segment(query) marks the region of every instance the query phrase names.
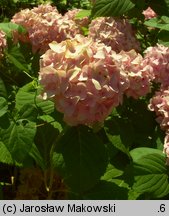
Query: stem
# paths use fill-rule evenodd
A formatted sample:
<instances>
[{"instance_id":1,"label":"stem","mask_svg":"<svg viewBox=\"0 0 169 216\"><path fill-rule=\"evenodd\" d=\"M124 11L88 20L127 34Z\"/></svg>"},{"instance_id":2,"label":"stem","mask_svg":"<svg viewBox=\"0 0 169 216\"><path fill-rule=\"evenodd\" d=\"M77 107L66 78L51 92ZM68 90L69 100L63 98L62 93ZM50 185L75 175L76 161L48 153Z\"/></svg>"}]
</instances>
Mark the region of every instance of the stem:
<instances>
[{"instance_id":1,"label":"stem","mask_svg":"<svg viewBox=\"0 0 169 216\"><path fill-rule=\"evenodd\" d=\"M48 197L47 198L48 200L52 198L52 195L54 191L52 191L53 182L54 178L54 174L53 159L52 161L53 157L53 154L56 146L58 142L65 133L69 127L67 126L57 137L53 143L51 147L50 154L50 168L49 173L50 171L49 178L49 185L47 185L47 173L45 172L46 173L45 176L45 186L48 193Z\"/></svg>"}]
</instances>

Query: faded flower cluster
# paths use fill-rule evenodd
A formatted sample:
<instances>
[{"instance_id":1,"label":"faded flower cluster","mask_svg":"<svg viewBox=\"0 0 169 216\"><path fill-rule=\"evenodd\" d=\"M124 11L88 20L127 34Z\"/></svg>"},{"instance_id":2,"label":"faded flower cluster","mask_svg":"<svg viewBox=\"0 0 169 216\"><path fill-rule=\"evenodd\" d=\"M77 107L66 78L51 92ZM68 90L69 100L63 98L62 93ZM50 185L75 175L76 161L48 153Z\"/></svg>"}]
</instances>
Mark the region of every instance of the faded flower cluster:
<instances>
[{"instance_id":1,"label":"faded flower cluster","mask_svg":"<svg viewBox=\"0 0 169 216\"><path fill-rule=\"evenodd\" d=\"M77 34L82 32L81 31L79 27L73 20L69 19L68 20L68 16L63 16L57 11L56 7L51 7L53 6L46 4L48 5L41 5L32 9L28 9L22 10L16 14L14 16L11 21L14 23L21 25L27 30L28 34L29 35L20 35L18 32L14 32L14 39L15 41L20 40L24 41L22 42L28 41L31 43L33 52L37 52L37 51L42 54L49 48L48 44L53 41L61 42L61 41L72 38Z\"/></svg>"},{"instance_id":2,"label":"faded flower cluster","mask_svg":"<svg viewBox=\"0 0 169 216\"><path fill-rule=\"evenodd\" d=\"M4 57L3 56L3 51L7 44L6 41L5 34L1 29L0 32L0 58Z\"/></svg>"},{"instance_id":3,"label":"faded flower cluster","mask_svg":"<svg viewBox=\"0 0 169 216\"><path fill-rule=\"evenodd\" d=\"M116 65L115 61L112 57L112 53L111 48L93 41L78 34L73 40L66 40L60 43L54 42L50 43L50 49L42 56L39 77L40 82L44 88L43 99L53 97L57 110L64 113L64 120L70 125L86 124L90 125L96 122L103 122L105 118L109 115L114 107L118 106L121 101L122 103L122 97L123 93L128 86L128 83L125 74L120 73L120 69Z\"/></svg>"},{"instance_id":4,"label":"faded flower cluster","mask_svg":"<svg viewBox=\"0 0 169 216\"><path fill-rule=\"evenodd\" d=\"M134 32L130 23L126 19L122 19L110 17L101 17L94 19L89 26L89 37L90 37L95 41L101 42L108 46L111 46L112 50L119 52L122 50L126 51L130 51L131 49L135 49L136 51L140 51L140 46L138 41L135 36Z\"/></svg>"}]
</instances>

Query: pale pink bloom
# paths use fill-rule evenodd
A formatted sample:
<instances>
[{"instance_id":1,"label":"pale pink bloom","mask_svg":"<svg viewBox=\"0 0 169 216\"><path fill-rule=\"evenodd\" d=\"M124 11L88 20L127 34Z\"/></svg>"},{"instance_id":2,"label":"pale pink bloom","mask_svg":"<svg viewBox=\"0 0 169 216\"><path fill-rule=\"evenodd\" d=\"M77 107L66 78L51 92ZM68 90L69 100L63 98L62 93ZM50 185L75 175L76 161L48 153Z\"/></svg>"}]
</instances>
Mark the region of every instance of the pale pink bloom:
<instances>
[{"instance_id":1,"label":"pale pink bloom","mask_svg":"<svg viewBox=\"0 0 169 216\"><path fill-rule=\"evenodd\" d=\"M163 151L166 155L167 156L167 160L166 162L168 166L169 164L169 89L161 89L158 93L157 91L155 95L150 101L150 103L148 107L150 110L155 112L157 116L156 120L160 125L161 129L166 131L166 135L164 141L164 146Z\"/></svg>"},{"instance_id":2,"label":"pale pink bloom","mask_svg":"<svg viewBox=\"0 0 169 216\"><path fill-rule=\"evenodd\" d=\"M157 91L155 95L150 101L150 103L148 107L150 110L155 112L157 116L156 120L160 125L161 129L166 131L166 135L164 141L164 146L163 151L166 155L167 156L167 160L166 161L167 165L169 165L169 89L161 89L158 93Z\"/></svg>"},{"instance_id":3,"label":"pale pink bloom","mask_svg":"<svg viewBox=\"0 0 169 216\"><path fill-rule=\"evenodd\" d=\"M135 36L135 34L131 25L126 19L122 19L110 17L101 17L94 19L89 26L89 37L93 39L95 41L101 42L108 46L112 46L111 47L114 51L119 52L122 50L127 51L134 49L137 51L141 50L140 49L140 45L138 41Z\"/></svg>"},{"instance_id":4,"label":"pale pink bloom","mask_svg":"<svg viewBox=\"0 0 169 216\"><path fill-rule=\"evenodd\" d=\"M77 35L74 39L64 41L60 43L54 42L50 43L50 48L42 57L40 67L39 80L44 89L43 96L44 99L49 98L53 98L57 110L64 113L64 120L70 125L86 124L91 125L97 122L103 122L106 117L111 113L112 109L122 103L123 90L124 92L126 86L123 82L127 82L124 75L121 74L112 56L112 52L110 47L106 47L104 44L100 44L92 41L92 39L86 38L81 35Z\"/></svg>"},{"instance_id":5,"label":"pale pink bloom","mask_svg":"<svg viewBox=\"0 0 169 216\"><path fill-rule=\"evenodd\" d=\"M5 33L1 30L0 31L0 58L4 57L3 56L3 51L6 46L7 46L7 42L5 37Z\"/></svg>"},{"instance_id":6,"label":"pale pink bloom","mask_svg":"<svg viewBox=\"0 0 169 216\"><path fill-rule=\"evenodd\" d=\"M163 89L164 88L169 86L169 48L159 44L156 45L158 46L152 47L148 47L145 51L144 64L148 65L149 66L149 70L152 75L153 78L154 76L154 81L157 82L161 83Z\"/></svg>"},{"instance_id":7,"label":"pale pink bloom","mask_svg":"<svg viewBox=\"0 0 169 216\"><path fill-rule=\"evenodd\" d=\"M155 112L157 116L157 121L160 125L163 130L168 130L169 128L169 90L167 89L156 92L155 96L150 100L150 102L149 106L148 106L151 111L155 111Z\"/></svg>"},{"instance_id":8,"label":"pale pink bloom","mask_svg":"<svg viewBox=\"0 0 169 216\"><path fill-rule=\"evenodd\" d=\"M146 94L150 92L151 88L151 75L147 69L147 65L143 64L143 57L134 50L130 50L129 52L122 51L118 54L115 53L114 56L121 71L121 73L123 72L126 76L129 82L129 86L128 87L125 91L124 93L129 97L133 97L133 98L137 99L141 96L145 96Z\"/></svg>"},{"instance_id":9,"label":"pale pink bloom","mask_svg":"<svg viewBox=\"0 0 169 216\"><path fill-rule=\"evenodd\" d=\"M80 33L80 31L78 27L74 21L73 20L69 20L65 17L58 13L56 7L51 7L53 6L46 4L48 5L41 5L30 10L30 9L21 10L19 13L15 14L11 21L15 23L23 26L27 31L27 35L23 34L19 34L16 32L14 32L14 41L20 40L24 42L30 42L32 46L32 49L34 53L38 51L41 55L42 54L48 49L49 49L49 43L53 41L61 42L62 41L68 38L73 38L76 34Z\"/></svg>"},{"instance_id":10,"label":"pale pink bloom","mask_svg":"<svg viewBox=\"0 0 169 216\"><path fill-rule=\"evenodd\" d=\"M145 17L146 20L157 17L157 15L149 6L147 9L142 12L142 13Z\"/></svg>"}]
</instances>

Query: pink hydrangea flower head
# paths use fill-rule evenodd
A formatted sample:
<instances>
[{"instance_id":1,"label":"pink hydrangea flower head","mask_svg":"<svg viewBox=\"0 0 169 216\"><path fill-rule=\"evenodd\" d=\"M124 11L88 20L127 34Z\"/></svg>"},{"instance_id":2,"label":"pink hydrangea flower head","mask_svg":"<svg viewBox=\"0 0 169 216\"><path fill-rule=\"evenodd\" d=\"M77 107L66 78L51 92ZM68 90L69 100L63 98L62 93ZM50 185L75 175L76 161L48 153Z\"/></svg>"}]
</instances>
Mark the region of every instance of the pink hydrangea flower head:
<instances>
[{"instance_id":1,"label":"pink hydrangea flower head","mask_svg":"<svg viewBox=\"0 0 169 216\"><path fill-rule=\"evenodd\" d=\"M46 4L48 5L41 5L30 10L30 9L21 10L19 13L15 14L11 21L17 24L21 25L28 31L27 39L25 35L23 35L18 36L18 35L15 31L14 36L14 40L17 41L18 39L24 41L22 42L28 41L32 44L32 48L33 52L35 52L39 51L40 54L43 54L48 48L49 50L49 43L53 41L61 42L63 40L74 37L76 34L80 32L79 28L73 20L68 20L60 14L58 12L56 8L51 6L51 5Z\"/></svg>"},{"instance_id":2,"label":"pink hydrangea flower head","mask_svg":"<svg viewBox=\"0 0 169 216\"><path fill-rule=\"evenodd\" d=\"M144 10L142 14L144 15L146 20L157 17L157 14L150 8L152 7L149 7L145 10Z\"/></svg>"},{"instance_id":3,"label":"pink hydrangea flower head","mask_svg":"<svg viewBox=\"0 0 169 216\"><path fill-rule=\"evenodd\" d=\"M145 64L149 65L149 68L150 72L154 78L154 81L157 82L161 83L163 88L167 87L169 84L169 48L159 44L156 45L158 46L152 47L148 47L145 51L145 55L144 60Z\"/></svg>"},{"instance_id":4,"label":"pink hydrangea flower head","mask_svg":"<svg viewBox=\"0 0 169 216\"><path fill-rule=\"evenodd\" d=\"M129 85L127 89L126 88L125 93L128 97L132 97L136 99L137 99L141 96L145 96L146 94L150 92L151 88L150 87L151 75L147 69L147 65L143 64L143 57L134 50L127 51L129 52L122 51L118 54L115 54L114 57L116 59L117 63L118 64L122 74L122 71L127 77L129 81Z\"/></svg>"},{"instance_id":5,"label":"pink hydrangea flower head","mask_svg":"<svg viewBox=\"0 0 169 216\"><path fill-rule=\"evenodd\" d=\"M122 50L127 51L134 49L137 51L140 50L140 45L138 41L135 36L134 32L130 23L126 19L122 19L110 17L100 17L95 19L94 19L89 26L89 37L93 38L96 41L101 42L107 45L107 46L111 46L114 51L119 52Z\"/></svg>"},{"instance_id":6,"label":"pink hydrangea flower head","mask_svg":"<svg viewBox=\"0 0 169 216\"><path fill-rule=\"evenodd\" d=\"M155 112L157 116L156 120L160 125L163 130L168 130L169 128L169 89L165 89L158 92L157 91L155 95L150 101L150 102L149 106L148 106L151 111L155 111Z\"/></svg>"},{"instance_id":7,"label":"pink hydrangea flower head","mask_svg":"<svg viewBox=\"0 0 169 216\"><path fill-rule=\"evenodd\" d=\"M42 57L40 67L39 79L40 83L44 88L43 98L53 98L57 110L64 113L64 120L70 125L86 124L91 125L97 122L103 122L105 118L109 115L114 107L118 106L121 101L122 103L122 97L124 86L124 78L121 74L112 57L112 53L111 48L93 41L92 39L86 38L81 35L77 35L74 39L62 41L61 43L53 42L49 44L50 48Z\"/></svg>"},{"instance_id":8,"label":"pink hydrangea flower head","mask_svg":"<svg viewBox=\"0 0 169 216\"><path fill-rule=\"evenodd\" d=\"M65 13L64 17L68 19L68 20L72 20L76 23L79 28L80 29L84 27L87 27L89 25L89 21L90 22L88 17L87 16L82 18L76 18L76 15L81 11L83 10L80 9L74 9L70 10L66 13Z\"/></svg>"},{"instance_id":9,"label":"pink hydrangea flower head","mask_svg":"<svg viewBox=\"0 0 169 216\"><path fill-rule=\"evenodd\" d=\"M7 46L6 37L5 39L5 34L1 29L0 32L0 58L4 57L3 56L3 52L4 48Z\"/></svg>"}]
</instances>

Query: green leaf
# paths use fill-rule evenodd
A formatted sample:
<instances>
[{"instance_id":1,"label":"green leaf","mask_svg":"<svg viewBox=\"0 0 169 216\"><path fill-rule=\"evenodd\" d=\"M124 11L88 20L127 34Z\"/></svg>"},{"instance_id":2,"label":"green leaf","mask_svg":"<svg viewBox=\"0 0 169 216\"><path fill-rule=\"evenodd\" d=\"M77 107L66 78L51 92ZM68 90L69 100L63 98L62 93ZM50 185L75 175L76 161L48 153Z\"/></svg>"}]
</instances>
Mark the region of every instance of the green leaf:
<instances>
[{"instance_id":1,"label":"green leaf","mask_svg":"<svg viewBox=\"0 0 169 216\"><path fill-rule=\"evenodd\" d=\"M0 117L4 115L6 112L7 114L8 106L6 99L2 97L0 97Z\"/></svg>"},{"instance_id":2,"label":"green leaf","mask_svg":"<svg viewBox=\"0 0 169 216\"><path fill-rule=\"evenodd\" d=\"M36 121L38 113L37 111L38 111L36 106L32 104L26 104L24 105L23 105L21 109L20 109L18 113L21 120L22 119L26 119L30 121Z\"/></svg>"},{"instance_id":3,"label":"green leaf","mask_svg":"<svg viewBox=\"0 0 169 216\"><path fill-rule=\"evenodd\" d=\"M79 127L73 127L67 130L65 134L60 140L59 145L57 148L57 152L62 154L64 159L66 172L66 176L64 176L66 183L70 186L72 190L80 193L91 188L98 182L100 178L104 173L107 166L107 159L108 161L106 149L102 142L90 129L86 127L81 126Z\"/></svg>"},{"instance_id":4,"label":"green leaf","mask_svg":"<svg viewBox=\"0 0 169 216\"><path fill-rule=\"evenodd\" d=\"M2 79L0 77L0 96L7 98L7 93L5 85Z\"/></svg>"},{"instance_id":5,"label":"green leaf","mask_svg":"<svg viewBox=\"0 0 169 216\"><path fill-rule=\"evenodd\" d=\"M63 129L61 124L55 120L52 116L48 115L43 115L38 117L40 118L38 119L44 120L42 121L46 122L50 124L55 128L59 130L59 132L62 132Z\"/></svg>"},{"instance_id":6,"label":"green leaf","mask_svg":"<svg viewBox=\"0 0 169 216\"><path fill-rule=\"evenodd\" d=\"M26 32L24 28L21 26L17 24L10 22L8 23L0 23L0 29L4 31L8 37L12 37L12 31L15 30L19 31L21 33L25 33Z\"/></svg>"},{"instance_id":7,"label":"green leaf","mask_svg":"<svg viewBox=\"0 0 169 216\"><path fill-rule=\"evenodd\" d=\"M51 149L52 147L58 138L59 133L58 129L54 128L51 124L41 121L37 123L37 130L35 138L35 142L38 149L44 161L45 165L45 167L49 168L51 160L51 153L50 155Z\"/></svg>"},{"instance_id":8,"label":"green leaf","mask_svg":"<svg viewBox=\"0 0 169 216\"><path fill-rule=\"evenodd\" d=\"M165 19L167 18L164 16L160 17L159 17L148 20L144 22L145 25L151 27L157 28L162 30L169 31L169 19Z\"/></svg>"},{"instance_id":9,"label":"green leaf","mask_svg":"<svg viewBox=\"0 0 169 216\"><path fill-rule=\"evenodd\" d=\"M29 154L36 162L39 167L43 170L47 169L46 168L46 165L44 160L37 147L35 144L33 144L31 149L29 153Z\"/></svg>"},{"instance_id":10,"label":"green leaf","mask_svg":"<svg viewBox=\"0 0 169 216\"><path fill-rule=\"evenodd\" d=\"M39 97L40 92L37 91L36 87L35 87L33 82L27 84L21 88L19 90L16 95L16 107L19 111L24 105L29 104L31 104L36 106L37 108L41 109L44 113L49 114L54 110L54 104L53 102L48 100L44 100Z\"/></svg>"},{"instance_id":11,"label":"green leaf","mask_svg":"<svg viewBox=\"0 0 169 216\"><path fill-rule=\"evenodd\" d=\"M15 160L12 156L11 152L9 151L7 147L4 143L0 141L0 163L9 164L9 165L22 166L22 163L15 161Z\"/></svg>"},{"instance_id":12,"label":"green leaf","mask_svg":"<svg viewBox=\"0 0 169 216\"><path fill-rule=\"evenodd\" d=\"M107 132L107 136L112 145L121 151L126 154L130 157L129 150L129 148L128 150L124 144L123 144L121 140L120 135L112 135L108 133Z\"/></svg>"},{"instance_id":13,"label":"green leaf","mask_svg":"<svg viewBox=\"0 0 169 216\"><path fill-rule=\"evenodd\" d=\"M101 180L105 180L108 181L113 179L114 178L121 176L123 173L123 171L115 168L112 164L108 164L108 166L105 173L101 178Z\"/></svg>"},{"instance_id":14,"label":"green leaf","mask_svg":"<svg viewBox=\"0 0 169 216\"><path fill-rule=\"evenodd\" d=\"M133 4L131 0L100 0L96 0L96 2L93 7L92 11L92 15L93 17L104 16L119 16L124 14L130 10L136 5L134 4Z\"/></svg>"},{"instance_id":15,"label":"green leaf","mask_svg":"<svg viewBox=\"0 0 169 216\"><path fill-rule=\"evenodd\" d=\"M10 126L6 129L1 129L0 132L1 141L2 141L10 153L13 160L17 161L18 163L22 163L25 158L31 149L34 142L34 138L36 131L36 124L27 120L19 120L15 123L16 122L11 122Z\"/></svg>"},{"instance_id":16,"label":"green leaf","mask_svg":"<svg viewBox=\"0 0 169 216\"><path fill-rule=\"evenodd\" d=\"M129 149L133 142L134 138L134 131L130 120L126 119L116 116L112 116L110 120L109 118L109 121L105 122L105 127L107 136L111 144L124 153L130 158Z\"/></svg>"},{"instance_id":17,"label":"green leaf","mask_svg":"<svg viewBox=\"0 0 169 216\"><path fill-rule=\"evenodd\" d=\"M128 189L124 187L121 187L116 184L113 182L109 182L101 180L96 186L86 193L83 197L83 199L98 200L126 200L128 196Z\"/></svg>"},{"instance_id":18,"label":"green leaf","mask_svg":"<svg viewBox=\"0 0 169 216\"><path fill-rule=\"evenodd\" d=\"M132 187L132 190L139 194L147 193L148 195L149 193L152 198L160 198L168 194L169 192L168 171L166 165L165 166L166 160L165 155L160 150L148 148L138 148L136 149L135 149L130 152L133 159L133 161L134 177L135 181Z\"/></svg>"},{"instance_id":19,"label":"green leaf","mask_svg":"<svg viewBox=\"0 0 169 216\"><path fill-rule=\"evenodd\" d=\"M24 71L28 73L29 73L28 63L26 61L24 56L20 51L20 50L18 46L14 46L10 47L6 53L7 57L11 63L13 63L19 70Z\"/></svg>"},{"instance_id":20,"label":"green leaf","mask_svg":"<svg viewBox=\"0 0 169 216\"><path fill-rule=\"evenodd\" d=\"M62 154L60 153L54 152L52 158L52 166L55 170L56 168L56 170L60 175L64 176L66 171L66 169L64 159Z\"/></svg>"},{"instance_id":21,"label":"green leaf","mask_svg":"<svg viewBox=\"0 0 169 216\"><path fill-rule=\"evenodd\" d=\"M167 31L163 30L159 32L158 37L158 43L164 45L164 46L168 46L169 48L169 37L168 36L169 32Z\"/></svg>"},{"instance_id":22,"label":"green leaf","mask_svg":"<svg viewBox=\"0 0 169 216\"><path fill-rule=\"evenodd\" d=\"M0 162L3 163L13 165L14 163L14 161L9 150L7 149L6 145L2 142L0 142Z\"/></svg>"},{"instance_id":23,"label":"green leaf","mask_svg":"<svg viewBox=\"0 0 169 216\"><path fill-rule=\"evenodd\" d=\"M132 148L133 144L139 146L144 146L149 147L147 146L152 146L152 137L153 135L157 124L155 120L155 116L153 112L150 112L147 108L147 104L145 99L133 100L135 99L129 99L125 102L129 104L127 104L126 108L123 113L124 117L120 119L120 133L122 133L123 137L122 141ZM126 118L127 120L123 119Z\"/></svg>"},{"instance_id":24,"label":"green leaf","mask_svg":"<svg viewBox=\"0 0 169 216\"><path fill-rule=\"evenodd\" d=\"M141 160L141 158L147 155L152 154L158 154L163 157L165 157L165 156L161 150L151 148L143 147L139 147L141 148L136 148L130 151L130 154L134 162L137 162Z\"/></svg>"},{"instance_id":25,"label":"green leaf","mask_svg":"<svg viewBox=\"0 0 169 216\"><path fill-rule=\"evenodd\" d=\"M0 130L1 128L5 129L9 127L10 123L10 121L8 113L4 114L1 118L0 116Z\"/></svg>"},{"instance_id":26,"label":"green leaf","mask_svg":"<svg viewBox=\"0 0 169 216\"><path fill-rule=\"evenodd\" d=\"M75 19L82 19L82 18L90 16L91 12L91 10L81 10L80 12L76 14Z\"/></svg>"}]
</instances>

